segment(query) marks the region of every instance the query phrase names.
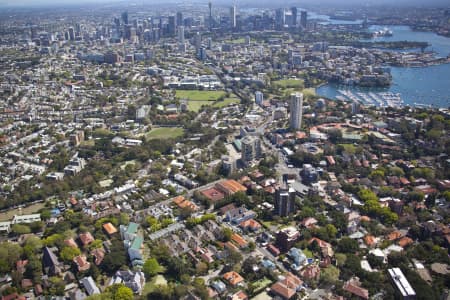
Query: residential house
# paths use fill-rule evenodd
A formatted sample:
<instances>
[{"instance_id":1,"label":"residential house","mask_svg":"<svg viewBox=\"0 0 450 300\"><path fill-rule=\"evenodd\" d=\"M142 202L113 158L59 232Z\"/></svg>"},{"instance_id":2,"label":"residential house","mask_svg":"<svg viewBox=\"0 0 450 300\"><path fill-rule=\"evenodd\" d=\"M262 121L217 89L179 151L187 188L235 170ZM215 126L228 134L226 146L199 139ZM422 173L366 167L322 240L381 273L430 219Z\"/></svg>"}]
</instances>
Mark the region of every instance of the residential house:
<instances>
[{"instance_id":1,"label":"residential house","mask_svg":"<svg viewBox=\"0 0 450 300\"><path fill-rule=\"evenodd\" d=\"M230 296L229 297L230 300L247 300L248 298L247 294L243 291L241 291L243 290L239 291Z\"/></svg>"},{"instance_id":2,"label":"residential house","mask_svg":"<svg viewBox=\"0 0 450 300\"><path fill-rule=\"evenodd\" d=\"M69 239L64 240L64 244L67 246L75 248L78 248L78 246L73 238L69 238Z\"/></svg>"},{"instance_id":3,"label":"residential house","mask_svg":"<svg viewBox=\"0 0 450 300\"><path fill-rule=\"evenodd\" d=\"M218 280L211 282L211 287L219 294L221 294L227 290L226 287L226 286L222 281Z\"/></svg>"},{"instance_id":4,"label":"residential house","mask_svg":"<svg viewBox=\"0 0 450 300\"><path fill-rule=\"evenodd\" d=\"M301 277L307 280L318 280L320 277L320 270L321 270L319 266L315 264L311 264L302 269L300 273L299 274Z\"/></svg>"},{"instance_id":5,"label":"residential house","mask_svg":"<svg viewBox=\"0 0 450 300\"><path fill-rule=\"evenodd\" d=\"M75 256L73 260L74 262L77 266L78 272L81 272L89 270L91 265L90 266L90 262L88 262L86 256L82 254L83 255Z\"/></svg>"},{"instance_id":6,"label":"residential house","mask_svg":"<svg viewBox=\"0 0 450 300\"><path fill-rule=\"evenodd\" d=\"M292 268L295 270L298 270L307 263L307 258L305 254L299 249L294 247L290 249L287 254L293 262Z\"/></svg>"},{"instance_id":7,"label":"residential house","mask_svg":"<svg viewBox=\"0 0 450 300\"><path fill-rule=\"evenodd\" d=\"M144 273L140 271L120 270L115 273L115 274L111 279L111 280L108 285L118 284L122 283L133 291L133 293L138 294L140 295L145 284L145 277Z\"/></svg>"},{"instance_id":8,"label":"residential house","mask_svg":"<svg viewBox=\"0 0 450 300\"><path fill-rule=\"evenodd\" d=\"M80 282L84 287L86 291L89 296L96 294L100 294L100 291L95 282L91 276L87 277L82 278Z\"/></svg>"},{"instance_id":9,"label":"residential house","mask_svg":"<svg viewBox=\"0 0 450 300\"><path fill-rule=\"evenodd\" d=\"M244 281L243 277L236 272L235 271L232 271L228 272L223 275L223 279L230 285L234 287L239 285L243 283Z\"/></svg>"},{"instance_id":10,"label":"residential house","mask_svg":"<svg viewBox=\"0 0 450 300\"><path fill-rule=\"evenodd\" d=\"M102 248L98 248L93 250L89 253L94 257L94 262L97 266L101 264L105 256L105 250Z\"/></svg>"},{"instance_id":11,"label":"residential house","mask_svg":"<svg viewBox=\"0 0 450 300\"><path fill-rule=\"evenodd\" d=\"M261 229L261 224L253 219L249 219L244 221L239 224L239 227L245 231L248 231L255 232Z\"/></svg>"},{"instance_id":12,"label":"residential house","mask_svg":"<svg viewBox=\"0 0 450 300\"><path fill-rule=\"evenodd\" d=\"M303 286L303 281L299 278L291 273L287 273L282 279L272 285L270 289L271 293L282 298L282 299L287 300L293 298L296 293L300 291Z\"/></svg>"},{"instance_id":13,"label":"residential house","mask_svg":"<svg viewBox=\"0 0 450 300\"><path fill-rule=\"evenodd\" d=\"M94 238L90 232L85 232L87 233L81 233L79 234L79 238L81 242L84 247L88 245L94 241Z\"/></svg>"},{"instance_id":14,"label":"residential house","mask_svg":"<svg viewBox=\"0 0 450 300\"><path fill-rule=\"evenodd\" d=\"M248 242L240 235L236 233L233 233L231 236L231 241L240 248L244 248L248 246Z\"/></svg>"},{"instance_id":15,"label":"residential house","mask_svg":"<svg viewBox=\"0 0 450 300\"><path fill-rule=\"evenodd\" d=\"M351 279L344 283L343 289L348 292L355 296L360 297L358 298L368 300L369 298L369 292L368 290L361 287L361 282L360 284L359 278L355 277L351 278Z\"/></svg>"}]
</instances>

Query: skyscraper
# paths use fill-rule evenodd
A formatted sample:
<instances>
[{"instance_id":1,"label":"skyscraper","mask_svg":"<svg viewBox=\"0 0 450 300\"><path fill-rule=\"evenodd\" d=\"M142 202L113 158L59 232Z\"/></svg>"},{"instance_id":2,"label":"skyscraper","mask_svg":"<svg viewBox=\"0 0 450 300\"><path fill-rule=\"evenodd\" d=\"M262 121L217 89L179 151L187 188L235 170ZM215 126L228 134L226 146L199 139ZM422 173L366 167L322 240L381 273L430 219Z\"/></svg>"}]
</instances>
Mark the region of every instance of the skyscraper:
<instances>
[{"instance_id":1,"label":"skyscraper","mask_svg":"<svg viewBox=\"0 0 450 300\"><path fill-rule=\"evenodd\" d=\"M297 7L293 7L291 8L292 18L292 23L294 27L297 26L297 18L298 12Z\"/></svg>"},{"instance_id":2,"label":"skyscraper","mask_svg":"<svg viewBox=\"0 0 450 300\"><path fill-rule=\"evenodd\" d=\"M212 10L212 3L210 0L208 4L209 10L209 20L208 20L210 32L212 29L213 25Z\"/></svg>"},{"instance_id":3,"label":"skyscraper","mask_svg":"<svg viewBox=\"0 0 450 300\"><path fill-rule=\"evenodd\" d=\"M196 51L196 53L198 53L201 47L202 43L202 38L200 32L197 32L194 36L194 44Z\"/></svg>"},{"instance_id":4,"label":"skyscraper","mask_svg":"<svg viewBox=\"0 0 450 300\"><path fill-rule=\"evenodd\" d=\"M275 198L275 214L283 217L295 212L295 190L292 188L281 188L276 191Z\"/></svg>"},{"instance_id":5,"label":"skyscraper","mask_svg":"<svg viewBox=\"0 0 450 300\"><path fill-rule=\"evenodd\" d=\"M173 16L169 16L168 23L168 32L169 36L175 36L176 32L176 17L172 15Z\"/></svg>"},{"instance_id":6,"label":"skyscraper","mask_svg":"<svg viewBox=\"0 0 450 300\"><path fill-rule=\"evenodd\" d=\"M282 30L285 24L285 10L282 8L280 8L276 10L275 15L275 28L278 30Z\"/></svg>"},{"instance_id":7,"label":"skyscraper","mask_svg":"<svg viewBox=\"0 0 450 300\"><path fill-rule=\"evenodd\" d=\"M231 26L232 28L236 28L237 24L236 17L236 7L235 2L231 8L230 7L230 12Z\"/></svg>"},{"instance_id":8,"label":"skyscraper","mask_svg":"<svg viewBox=\"0 0 450 300\"><path fill-rule=\"evenodd\" d=\"M70 27L68 33L69 31L69 40L74 41L75 39L75 32L73 27Z\"/></svg>"},{"instance_id":9,"label":"skyscraper","mask_svg":"<svg viewBox=\"0 0 450 300\"><path fill-rule=\"evenodd\" d=\"M121 16L123 24L127 25L129 21L128 16L128 12L126 11L124 12L123 12Z\"/></svg>"},{"instance_id":10,"label":"skyscraper","mask_svg":"<svg viewBox=\"0 0 450 300\"><path fill-rule=\"evenodd\" d=\"M302 120L303 106L303 94L301 93L293 93L292 95L291 93L290 112L290 128L295 130L299 130L301 127Z\"/></svg>"},{"instance_id":11,"label":"skyscraper","mask_svg":"<svg viewBox=\"0 0 450 300\"><path fill-rule=\"evenodd\" d=\"M184 25L184 21L182 12L177 12L176 17L176 25L178 26L182 26Z\"/></svg>"},{"instance_id":12,"label":"skyscraper","mask_svg":"<svg viewBox=\"0 0 450 300\"><path fill-rule=\"evenodd\" d=\"M300 24L305 30L307 26L307 11L301 11L301 17Z\"/></svg>"},{"instance_id":13,"label":"skyscraper","mask_svg":"<svg viewBox=\"0 0 450 300\"><path fill-rule=\"evenodd\" d=\"M255 94L255 102L257 105L261 105L263 101L263 93L259 91L256 91Z\"/></svg>"},{"instance_id":14,"label":"skyscraper","mask_svg":"<svg viewBox=\"0 0 450 300\"><path fill-rule=\"evenodd\" d=\"M184 28L185 30L184 26L178 26L178 42L182 44L185 42L185 33Z\"/></svg>"}]
</instances>

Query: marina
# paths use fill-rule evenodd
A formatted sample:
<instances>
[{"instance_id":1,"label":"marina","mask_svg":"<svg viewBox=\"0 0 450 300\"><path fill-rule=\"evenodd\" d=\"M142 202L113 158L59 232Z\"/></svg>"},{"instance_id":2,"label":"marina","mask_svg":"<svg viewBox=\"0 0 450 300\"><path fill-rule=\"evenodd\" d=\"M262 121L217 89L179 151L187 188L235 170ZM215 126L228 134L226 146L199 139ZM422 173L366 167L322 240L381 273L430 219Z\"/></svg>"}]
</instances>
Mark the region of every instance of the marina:
<instances>
[{"instance_id":1,"label":"marina","mask_svg":"<svg viewBox=\"0 0 450 300\"><path fill-rule=\"evenodd\" d=\"M402 107L404 103L399 93L385 92L378 92L380 93L370 92L367 93L363 92L355 92L348 90L339 89L338 91L339 95L336 96L336 99L347 102L353 102L368 106L391 107Z\"/></svg>"},{"instance_id":2,"label":"marina","mask_svg":"<svg viewBox=\"0 0 450 300\"><path fill-rule=\"evenodd\" d=\"M361 98L358 93L369 94L370 99L376 103L380 103L370 94L372 93L378 96L382 93L387 92L400 95L403 105L425 107L445 108L450 107L450 87L448 79L450 75L450 62L436 65L402 67L394 66L390 67L392 78L392 84L388 87L363 87L343 85L332 83L323 85L316 90L318 95L332 99L353 101L348 97L339 92L339 90L350 90L355 97ZM447 57L450 53L450 39L431 32L427 32L413 31L409 26L389 26L389 30L393 32L393 36L379 36L371 40L380 41L411 41L426 42L431 45L425 50L430 51L441 57ZM372 26L368 29L373 32L381 30L386 26L380 25L376 26ZM360 99L360 103L364 103L364 99ZM373 104L369 101L369 105L379 105Z\"/></svg>"}]
</instances>

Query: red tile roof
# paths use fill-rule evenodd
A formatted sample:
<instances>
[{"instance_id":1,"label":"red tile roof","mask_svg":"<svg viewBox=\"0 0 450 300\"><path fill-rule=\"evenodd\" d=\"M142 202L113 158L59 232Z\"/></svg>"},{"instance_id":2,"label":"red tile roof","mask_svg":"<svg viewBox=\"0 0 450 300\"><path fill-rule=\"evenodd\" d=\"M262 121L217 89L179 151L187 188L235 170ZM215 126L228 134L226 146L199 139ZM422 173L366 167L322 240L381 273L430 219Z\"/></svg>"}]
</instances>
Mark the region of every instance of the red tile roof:
<instances>
[{"instance_id":1,"label":"red tile roof","mask_svg":"<svg viewBox=\"0 0 450 300\"><path fill-rule=\"evenodd\" d=\"M236 233L233 233L231 237L232 242L234 242L238 247L243 248L247 246L248 244L248 243L243 237Z\"/></svg>"},{"instance_id":2,"label":"red tile roof","mask_svg":"<svg viewBox=\"0 0 450 300\"><path fill-rule=\"evenodd\" d=\"M85 246L93 242L94 240L94 239L90 232L85 232L87 233L83 233L79 234L79 237L83 245Z\"/></svg>"},{"instance_id":3,"label":"red tile roof","mask_svg":"<svg viewBox=\"0 0 450 300\"><path fill-rule=\"evenodd\" d=\"M80 256L76 256L73 260L74 262L77 266L78 267L78 271L85 271L89 269L90 268L90 264L87 260L86 256L84 255L78 255Z\"/></svg>"},{"instance_id":4,"label":"red tile roof","mask_svg":"<svg viewBox=\"0 0 450 300\"><path fill-rule=\"evenodd\" d=\"M369 291L366 289L362 288L354 283L351 279L344 284L344 285L343 289L363 299L369 299Z\"/></svg>"},{"instance_id":5,"label":"red tile roof","mask_svg":"<svg viewBox=\"0 0 450 300\"><path fill-rule=\"evenodd\" d=\"M217 189L221 190L223 192L227 195L230 195L240 191L244 192L247 191L247 188L238 182L234 180L230 179L231 180L225 180L220 182L216 184Z\"/></svg>"},{"instance_id":6,"label":"red tile roof","mask_svg":"<svg viewBox=\"0 0 450 300\"><path fill-rule=\"evenodd\" d=\"M296 276L291 273L287 273L285 279L284 279L277 282L271 286L271 291L276 294L284 298L285 299L289 299L293 297L296 293L297 292L297 288L303 284L302 280L301 280Z\"/></svg>"},{"instance_id":7,"label":"red tile roof","mask_svg":"<svg viewBox=\"0 0 450 300\"><path fill-rule=\"evenodd\" d=\"M111 235L118 232L117 228L111 223L109 222L104 224L103 223L103 228L108 235Z\"/></svg>"},{"instance_id":8,"label":"red tile roof","mask_svg":"<svg viewBox=\"0 0 450 300\"><path fill-rule=\"evenodd\" d=\"M239 284L240 283L244 282L244 281L243 277L238 274L237 272L231 271L224 274L223 277L230 285L235 286Z\"/></svg>"},{"instance_id":9,"label":"red tile roof","mask_svg":"<svg viewBox=\"0 0 450 300\"><path fill-rule=\"evenodd\" d=\"M216 202L224 198L225 196L225 194L219 190L215 188L208 188L210 189L201 190L203 191L199 192L211 201Z\"/></svg>"}]
</instances>

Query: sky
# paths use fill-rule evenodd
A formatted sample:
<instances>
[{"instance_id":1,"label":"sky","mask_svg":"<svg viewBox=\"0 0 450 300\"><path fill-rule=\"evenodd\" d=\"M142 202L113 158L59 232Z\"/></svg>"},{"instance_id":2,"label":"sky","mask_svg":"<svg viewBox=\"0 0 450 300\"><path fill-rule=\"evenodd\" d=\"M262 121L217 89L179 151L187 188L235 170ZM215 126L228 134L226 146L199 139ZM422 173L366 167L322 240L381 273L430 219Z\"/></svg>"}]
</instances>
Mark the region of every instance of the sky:
<instances>
[{"instance_id":1,"label":"sky","mask_svg":"<svg viewBox=\"0 0 450 300\"><path fill-rule=\"evenodd\" d=\"M137 3L141 4L142 2L150 4L165 3L174 3L178 2L183 3L193 3L208 2L208 0L0 0L0 6L42 6L55 5L60 6L72 4L96 4L117 2L128 3ZM285 5L292 5L305 3L310 4L336 4L340 5L351 4L358 4L362 5L371 4L377 5L386 4L426 5L442 5L450 7L448 0L394 0L396 1L388 0L300 0L276 0L276 3L281 7ZM237 5L247 5L256 4L261 5L265 2L271 6L275 5L273 0L237 0ZM213 3L222 4L232 3L233 0L212 0Z\"/></svg>"}]
</instances>

